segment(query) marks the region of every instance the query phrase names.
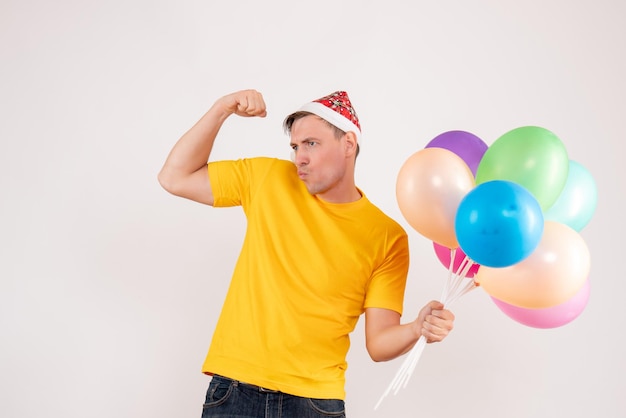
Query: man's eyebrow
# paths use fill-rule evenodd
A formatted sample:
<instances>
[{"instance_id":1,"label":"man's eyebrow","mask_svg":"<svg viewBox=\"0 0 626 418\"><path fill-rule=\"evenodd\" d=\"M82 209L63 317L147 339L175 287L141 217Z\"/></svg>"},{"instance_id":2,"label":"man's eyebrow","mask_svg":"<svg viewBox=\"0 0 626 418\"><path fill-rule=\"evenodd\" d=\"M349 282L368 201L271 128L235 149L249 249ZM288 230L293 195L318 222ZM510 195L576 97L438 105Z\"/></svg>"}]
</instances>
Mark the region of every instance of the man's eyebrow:
<instances>
[{"instance_id":1,"label":"man's eyebrow","mask_svg":"<svg viewBox=\"0 0 626 418\"><path fill-rule=\"evenodd\" d=\"M313 141L317 140L317 138L310 136L308 137L306 137L298 141L296 141L292 139L290 143L290 145L295 145Z\"/></svg>"}]
</instances>

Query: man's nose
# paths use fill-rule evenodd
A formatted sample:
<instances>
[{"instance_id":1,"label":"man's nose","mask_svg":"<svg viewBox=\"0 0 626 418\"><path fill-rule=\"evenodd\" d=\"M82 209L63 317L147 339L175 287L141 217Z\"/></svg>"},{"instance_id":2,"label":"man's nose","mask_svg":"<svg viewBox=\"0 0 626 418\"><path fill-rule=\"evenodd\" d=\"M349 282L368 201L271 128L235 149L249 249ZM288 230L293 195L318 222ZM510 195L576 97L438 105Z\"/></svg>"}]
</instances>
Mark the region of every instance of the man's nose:
<instances>
[{"instance_id":1,"label":"man's nose","mask_svg":"<svg viewBox=\"0 0 626 418\"><path fill-rule=\"evenodd\" d=\"M308 161L308 156L307 158L306 153L301 150L293 150L292 153L292 160L296 166L301 166L306 165Z\"/></svg>"}]
</instances>

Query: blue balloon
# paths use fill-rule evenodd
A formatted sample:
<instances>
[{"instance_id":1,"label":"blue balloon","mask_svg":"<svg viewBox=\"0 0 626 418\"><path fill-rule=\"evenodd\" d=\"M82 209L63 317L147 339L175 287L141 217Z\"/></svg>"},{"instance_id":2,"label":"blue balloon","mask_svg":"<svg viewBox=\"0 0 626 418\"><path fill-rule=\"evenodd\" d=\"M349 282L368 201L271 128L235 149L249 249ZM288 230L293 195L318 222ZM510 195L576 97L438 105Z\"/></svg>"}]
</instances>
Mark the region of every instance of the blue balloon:
<instances>
[{"instance_id":1,"label":"blue balloon","mask_svg":"<svg viewBox=\"0 0 626 418\"><path fill-rule=\"evenodd\" d=\"M506 267L520 262L534 251L542 237L544 225L543 213L537 200L526 188L516 183L505 180L492 180L478 185L465 196L460 203L455 218L455 233L460 247L470 259L481 265L491 267Z\"/></svg>"},{"instance_id":2,"label":"blue balloon","mask_svg":"<svg viewBox=\"0 0 626 418\"><path fill-rule=\"evenodd\" d=\"M595 181L589 171L582 165L570 159L569 164L568 176L564 188L554 204L544 212L544 219L562 223L579 232L586 226L591 219L596 209L598 193Z\"/></svg>"}]
</instances>

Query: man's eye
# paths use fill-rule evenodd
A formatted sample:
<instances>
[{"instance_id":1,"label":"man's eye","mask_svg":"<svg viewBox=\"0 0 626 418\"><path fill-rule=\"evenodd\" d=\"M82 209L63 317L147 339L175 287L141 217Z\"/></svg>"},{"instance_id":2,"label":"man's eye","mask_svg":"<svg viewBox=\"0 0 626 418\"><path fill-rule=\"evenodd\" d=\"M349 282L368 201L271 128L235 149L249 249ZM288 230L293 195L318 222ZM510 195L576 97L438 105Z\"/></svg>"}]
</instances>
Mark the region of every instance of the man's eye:
<instances>
[{"instance_id":1,"label":"man's eye","mask_svg":"<svg viewBox=\"0 0 626 418\"><path fill-rule=\"evenodd\" d=\"M312 141L308 141L310 142L307 142L307 145L310 147L312 147L316 145L316 143Z\"/></svg>"},{"instance_id":2,"label":"man's eye","mask_svg":"<svg viewBox=\"0 0 626 418\"><path fill-rule=\"evenodd\" d=\"M293 151L297 151L298 150L298 146L296 145L292 145L291 147Z\"/></svg>"}]
</instances>

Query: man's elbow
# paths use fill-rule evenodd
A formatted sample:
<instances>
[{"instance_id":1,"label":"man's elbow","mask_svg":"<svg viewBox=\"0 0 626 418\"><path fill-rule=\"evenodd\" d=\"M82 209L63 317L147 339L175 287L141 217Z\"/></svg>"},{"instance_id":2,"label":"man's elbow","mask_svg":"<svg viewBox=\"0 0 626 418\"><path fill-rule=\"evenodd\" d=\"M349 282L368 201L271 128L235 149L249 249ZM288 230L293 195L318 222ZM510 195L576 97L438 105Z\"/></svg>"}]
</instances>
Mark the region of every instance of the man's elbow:
<instances>
[{"instance_id":1,"label":"man's elbow","mask_svg":"<svg viewBox=\"0 0 626 418\"><path fill-rule=\"evenodd\" d=\"M371 344L367 344L366 347L368 353L371 359L375 362L384 362L393 359L386 355L384 351L377 348L375 345Z\"/></svg>"},{"instance_id":2,"label":"man's elbow","mask_svg":"<svg viewBox=\"0 0 626 418\"><path fill-rule=\"evenodd\" d=\"M157 175L157 179L162 188L170 193L175 194L174 191L174 186L175 182L172 177L172 176L168 174L167 170L163 169L161 169Z\"/></svg>"},{"instance_id":3,"label":"man's elbow","mask_svg":"<svg viewBox=\"0 0 626 418\"><path fill-rule=\"evenodd\" d=\"M207 177L200 170L190 175L177 175L177 173L163 168L157 175L157 179L162 188L171 194L175 196L181 197L212 206L214 202L211 188Z\"/></svg>"},{"instance_id":4,"label":"man's elbow","mask_svg":"<svg viewBox=\"0 0 626 418\"><path fill-rule=\"evenodd\" d=\"M167 167L163 167L157 175L157 179L162 188L171 194L178 196L182 196L185 194L185 190L189 181L189 177L184 176L177 172Z\"/></svg>"}]
</instances>

